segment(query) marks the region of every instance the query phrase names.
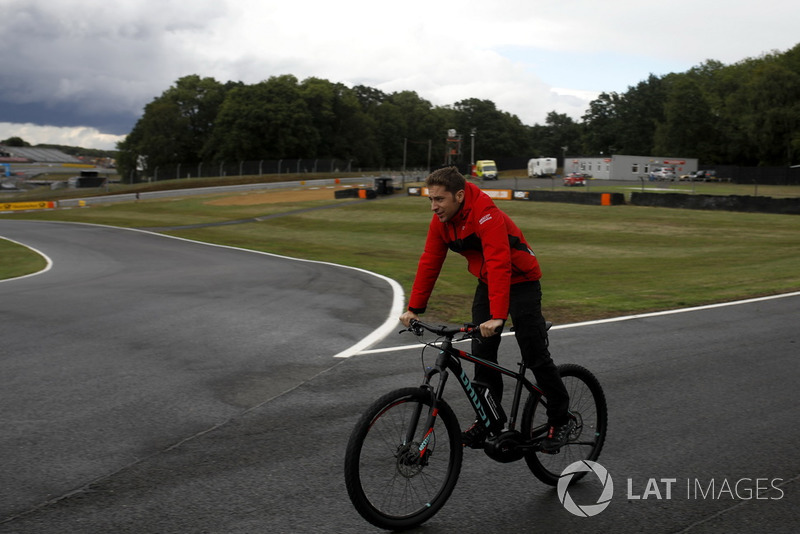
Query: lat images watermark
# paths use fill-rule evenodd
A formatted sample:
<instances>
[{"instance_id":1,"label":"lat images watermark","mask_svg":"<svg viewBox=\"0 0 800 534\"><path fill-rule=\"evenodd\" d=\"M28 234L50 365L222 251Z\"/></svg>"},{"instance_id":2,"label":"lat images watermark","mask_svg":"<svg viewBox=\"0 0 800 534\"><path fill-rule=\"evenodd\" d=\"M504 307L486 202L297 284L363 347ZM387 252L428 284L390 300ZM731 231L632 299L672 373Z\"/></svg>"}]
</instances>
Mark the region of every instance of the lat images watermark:
<instances>
[{"instance_id":1,"label":"lat images watermark","mask_svg":"<svg viewBox=\"0 0 800 534\"><path fill-rule=\"evenodd\" d=\"M684 497L689 500L781 500L784 496L784 492L780 485L782 478L754 478L744 477L734 480L713 478L706 480L695 478L680 481L676 478L649 478L643 486L637 485L632 477L627 479L627 499L632 500L668 500Z\"/></svg>"},{"instance_id":2,"label":"lat images watermark","mask_svg":"<svg viewBox=\"0 0 800 534\"><path fill-rule=\"evenodd\" d=\"M610 503L613 493L613 481L605 468L601 464L591 461L585 460L572 463L562 472L557 485L557 493L560 501L564 506L566 510L575 515L582 517L592 517L602 512ZM576 504L568 492L569 485L576 473L582 472L592 472L597 476L603 487L601 494L596 503L588 505L580 505Z\"/></svg>"},{"instance_id":3,"label":"lat images watermark","mask_svg":"<svg viewBox=\"0 0 800 534\"><path fill-rule=\"evenodd\" d=\"M738 479L720 478L701 479L697 478L680 479L676 478L650 478L643 480L627 479L627 489L626 496L629 501L686 499L687 500L781 500L785 495L782 485L784 479L776 477L743 477ZM591 517L600 513L608 507L613 497L614 488L611 476L605 468L598 463L586 460L572 463L562 472L557 485L557 493L560 501L568 512L580 517ZM602 485L602 492L595 503L578 505L569 494L569 485L578 473L594 473Z\"/></svg>"}]
</instances>

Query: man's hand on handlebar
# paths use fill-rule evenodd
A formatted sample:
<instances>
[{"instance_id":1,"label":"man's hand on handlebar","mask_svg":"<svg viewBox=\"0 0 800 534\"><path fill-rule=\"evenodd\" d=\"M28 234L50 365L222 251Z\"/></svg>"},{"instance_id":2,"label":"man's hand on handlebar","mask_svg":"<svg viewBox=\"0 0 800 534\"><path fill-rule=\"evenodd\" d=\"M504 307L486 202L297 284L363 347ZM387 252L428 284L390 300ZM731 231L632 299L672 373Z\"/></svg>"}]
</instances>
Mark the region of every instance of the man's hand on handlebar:
<instances>
[{"instance_id":1,"label":"man's hand on handlebar","mask_svg":"<svg viewBox=\"0 0 800 534\"><path fill-rule=\"evenodd\" d=\"M412 320L419 320L419 316L415 313L409 310L401 315L399 319L402 324L406 327L410 327Z\"/></svg>"},{"instance_id":2,"label":"man's hand on handlebar","mask_svg":"<svg viewBox=\"0 0 800 534\"><path fill-rule=\"evenodd\" d=\"M501 319L491 319L479 325L480 332L482 337L487 338L491 337L498 334L502 331L505 321Z\"/></svg>"}]
</instances>

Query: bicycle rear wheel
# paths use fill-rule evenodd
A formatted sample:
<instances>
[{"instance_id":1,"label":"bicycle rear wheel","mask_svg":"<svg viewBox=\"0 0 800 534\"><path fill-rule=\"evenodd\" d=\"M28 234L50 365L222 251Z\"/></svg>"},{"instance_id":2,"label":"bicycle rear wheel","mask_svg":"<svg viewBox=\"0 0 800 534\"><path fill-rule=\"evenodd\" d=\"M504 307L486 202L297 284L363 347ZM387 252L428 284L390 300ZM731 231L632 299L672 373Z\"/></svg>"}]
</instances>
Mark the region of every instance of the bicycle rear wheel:
<instances>
[{"instance_id":1,"label":"bicycle rear wheel","mask_svg":"<svg viewBox=\"0 0 800 534\"><path fill-rule=\"evenodd\" d=\"M556 453L545 453L535 448L525 453L526 461L533 474L544 483L555 486L565 468L575 462L583 460L593 461L598 458L604 443L607 427L607 408L605 396L599 382L593 374L583 367L573 364L565 364L557 367L570 397L569 410L576 423L576 428L571 434L567 443ZM524 408L521 423L522 434L535 442L544 438L548 429L546 409L539 393L530 396ZM579 481L587 472L580 472L573 475L572 482Z\"/></svg>"},{"instance_id":2,"label":"bicycle rear wheel","mask_svg":"<svg viewBox=\"0 0 800 534\"><path fill-rule=\"evenodd\" d=\"M361 417L352 431L345 455L345 481L349 496L356 510L370 523L384 529L397 530L412 528L429 519L443 506L453 491L460 472L463 452L458 421L452 409L443 401L439 401L437 418L433 429L424 428L431 406L431 393L421 388L405 388L388 393L373 403ZM413 424L413 437L409 442L406 438L409 429ZM411 421L418 413L418 422Z\"/></svg>"}]
</instances>

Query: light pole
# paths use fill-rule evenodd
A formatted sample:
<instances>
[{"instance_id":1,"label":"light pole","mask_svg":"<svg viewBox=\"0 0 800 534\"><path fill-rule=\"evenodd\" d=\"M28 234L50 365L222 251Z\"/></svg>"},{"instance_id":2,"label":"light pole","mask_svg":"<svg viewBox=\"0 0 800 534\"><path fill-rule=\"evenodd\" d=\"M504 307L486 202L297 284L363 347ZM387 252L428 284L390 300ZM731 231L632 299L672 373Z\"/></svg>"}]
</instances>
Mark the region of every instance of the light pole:
<instances>
[{"instance_id":1,"label":"light pole","mask_svg":"<svg viewBox=\"0 0 800 534\"><path fill-rule=\"evenodd\" d=\"M407 147L407 138L404 138L403 149L403 155L402 166L401 175L403 176L403 180L404 180L406 169Z\"/></svg>"},{"instance_id":2,"label":"light pole","mask_svg":"<svg viewBox=\"0 0 800 534\"><path fill-rule=\"evenodd\" d=\"M431 161L432 145L432 141L430 138L428 141L428 149L427 164L427 168L428 172L430 172L431 166Z\"/></svg>"},{"instance_id":3,"label":"light pole","mask_svg":"<svg viewBox=\"0 0 800 534\"><path fill-rule=\"evenodd\" d=\"M470 135L471 139L471 165L475 164L474 156L475 138L476 132L476 128L472 127Z\"/></svg>"}]
</instances>

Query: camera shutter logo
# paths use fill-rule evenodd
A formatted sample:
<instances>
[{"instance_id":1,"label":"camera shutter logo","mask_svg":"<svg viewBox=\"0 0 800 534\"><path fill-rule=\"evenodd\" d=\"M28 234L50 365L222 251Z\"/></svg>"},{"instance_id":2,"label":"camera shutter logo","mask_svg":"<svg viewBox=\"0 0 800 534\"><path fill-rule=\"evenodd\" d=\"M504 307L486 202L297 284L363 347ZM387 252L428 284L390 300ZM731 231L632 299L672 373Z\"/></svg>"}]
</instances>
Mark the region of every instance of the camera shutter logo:
<instances>
[{"instance_id":1,"label":"camera shutter logo","mask_svg":"<svg viewBox=\"0 0 800 534\"><path fill-rule=\"evenodd\" d=\"M571 464L565 468L561 475L557 485L557 492L560 502L564 505L565 509L576 516L585 517L592 517L602 512L610 503L613 493L613 481L605 468L598 463L586 460L576 462ZM595 474L603 485L603 490L596 504L584 505L577 505L568 493L568 487L574 475L583 472L591 472Z\"/></svg>"}]
</instances>

